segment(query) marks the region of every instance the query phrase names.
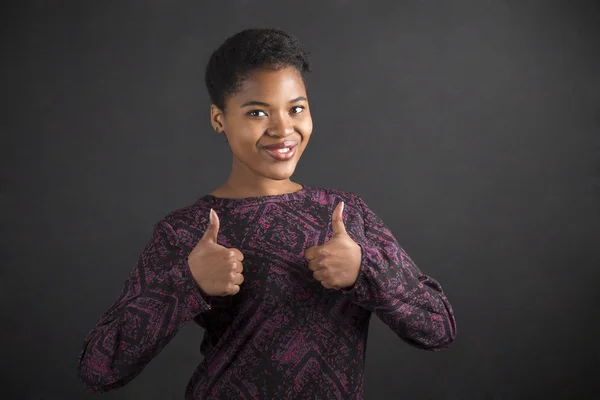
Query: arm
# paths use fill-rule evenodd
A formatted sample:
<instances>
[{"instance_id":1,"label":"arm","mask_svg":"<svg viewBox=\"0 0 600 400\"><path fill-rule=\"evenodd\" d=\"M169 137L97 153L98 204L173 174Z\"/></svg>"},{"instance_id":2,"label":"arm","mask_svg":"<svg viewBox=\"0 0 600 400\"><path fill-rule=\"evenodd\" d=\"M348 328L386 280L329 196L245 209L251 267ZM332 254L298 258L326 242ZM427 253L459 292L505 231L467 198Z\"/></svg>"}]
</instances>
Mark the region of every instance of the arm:
<instances>
[{"instance_id":1,"label":"arm","mask_svg":"<svg viewBox=\"0 0 600 400\"><path fill-rule=\"evenodd\" d=\"M207 311L210 307L204 300L192 276L187 263L187 256L178 245L176 234L171 226L164 221L156 224L152 238L143 251L136 266L124 284L119 297L110 309L102 316L86 338L78 362L78 376L88 391L95 392L103 392L123 386L140 373L143 369L167 344L184 324L202 312Z\"/></svg>"},{"instance_id":2,"label":"arm","mask_svg":"<svg viewBox=\"0 0 600 400\"><path fill-rule=\"evenodd\" d=\"M439 283L430 277L423 274L399 244L391 232L377 215L371 211L359 196L358 205L362 212L365 233L359 232L354 239L361 248L362 252L361 270L354 286L342 291L354 298L355 303L374 313L402 339L415 347L431 350L441 350L449 347L455 338L456 326L452 308Z\"/></svg>"}]
</instances>

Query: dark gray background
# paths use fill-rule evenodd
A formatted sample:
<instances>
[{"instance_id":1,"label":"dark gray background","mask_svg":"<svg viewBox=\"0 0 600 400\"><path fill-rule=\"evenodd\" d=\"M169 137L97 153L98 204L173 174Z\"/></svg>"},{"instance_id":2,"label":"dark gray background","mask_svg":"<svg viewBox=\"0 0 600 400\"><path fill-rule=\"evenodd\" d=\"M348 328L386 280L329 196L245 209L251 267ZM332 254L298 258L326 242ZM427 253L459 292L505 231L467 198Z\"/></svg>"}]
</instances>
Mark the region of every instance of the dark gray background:
<instances>
[{"instance_id":1,"label":"dark gray background","mask_svg":"<svg viewBox=\"0 0 600 400\"><path fill-rule=\"evenodd\" d=\"M211 51L230 35L246 27L279 27L294 33L312 53L315 62L308 91L315 125L311 142L297 170L296 180L311 186L333 187L358 193L382 217L421 269L441 282L456 312L458 337L452 349L437 354L408 347L375 317L371 325L365 381L367 399L468 399L593 398L599 368L598 329L600 246L600 10L598 2L442 1L328 1L278 2L264 1L155 1L23 1L4 7L2 29L3 105L1 155L2 257L0 290L2 327L2 397L13 399L89 399L76 377L76 360L87 332L112 303L151 234L153 224L170 211L189 204L224 181L231 166L227 144L210 129L203 71ZM180 399L200 356L201 329L189 324L134 382L102 399Z\"/></svg>"}]
</instances>

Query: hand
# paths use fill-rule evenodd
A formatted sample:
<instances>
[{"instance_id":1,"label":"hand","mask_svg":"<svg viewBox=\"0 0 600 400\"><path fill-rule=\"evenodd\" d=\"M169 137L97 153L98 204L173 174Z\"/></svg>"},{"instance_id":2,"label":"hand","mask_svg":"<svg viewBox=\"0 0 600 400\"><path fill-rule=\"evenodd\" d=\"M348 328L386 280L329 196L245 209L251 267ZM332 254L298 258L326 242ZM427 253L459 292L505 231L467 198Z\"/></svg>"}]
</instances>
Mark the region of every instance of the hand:
<instances>
[{"instance_id":1,"label":"hand","mask_svg":"<svg viewBox=\"0 0 600 400\"><path fill-rule=\"evenodd\" d=\"M321 282L322 286L329 289L339 289L352 286L356 281L359 274L362 255L360 246L354 241L350 237L347 233L343 221L343 210L344 204L342 201L335 209L333 213L332 222L333 235L331 239L321 246L314 246L306 250L305 257L309 262L308 267L313 273L314 278Z\"/></svg>"},{"instance_id":2,"label":"hand","mask_svg":"<svg viewBox=\"0 0 600 400\"><path fill-rule=\"evenodd\" d=\"M244 256L238 249L225 247L217 244L217 237L219 229L219 220L215 211L211 209L210 214L210 222L203 236L188 257L188 263L193 276L197 284L203 293L209 296L224 296L237 294L240 290L240 286L244 280L242 273L243 269L242 263Z\"/></svg>"}]
</instances>

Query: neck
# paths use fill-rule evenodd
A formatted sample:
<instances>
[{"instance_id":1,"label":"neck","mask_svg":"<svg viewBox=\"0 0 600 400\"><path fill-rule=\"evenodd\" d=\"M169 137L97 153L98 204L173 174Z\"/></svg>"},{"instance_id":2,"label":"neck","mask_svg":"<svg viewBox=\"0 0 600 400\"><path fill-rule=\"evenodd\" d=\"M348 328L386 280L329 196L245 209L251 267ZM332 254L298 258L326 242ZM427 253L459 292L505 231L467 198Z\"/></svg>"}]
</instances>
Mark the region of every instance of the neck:
<instances>
[{"instance_id":1,"label":"neck","mask_svg":"<svg viewBox=\"0 0 600 400\"><path fill-rule=\"evenodd\" d=\"M280 180L271 179L258 175L246 168L242 171L234 165L226 182L211 193L218 197L238 198L264 196L277 195L295 192L301 189L301 185L290 180L289 178Z\"/></svg>"},{"instance_id":2,"label":"neck","mask_svg":"<svg viewBox=\"0 0 600 400\"><path fill-rule=\"evenodd\" d=\"M269 180L256 180L255 182L245 181L241 182L235 179L230 177L225 183L213 192L213 194L220 193L226 197L238 198L277 195L294 192L300 190L302 186L288 179L279 181Z\"/></svg>"}]
</instances>

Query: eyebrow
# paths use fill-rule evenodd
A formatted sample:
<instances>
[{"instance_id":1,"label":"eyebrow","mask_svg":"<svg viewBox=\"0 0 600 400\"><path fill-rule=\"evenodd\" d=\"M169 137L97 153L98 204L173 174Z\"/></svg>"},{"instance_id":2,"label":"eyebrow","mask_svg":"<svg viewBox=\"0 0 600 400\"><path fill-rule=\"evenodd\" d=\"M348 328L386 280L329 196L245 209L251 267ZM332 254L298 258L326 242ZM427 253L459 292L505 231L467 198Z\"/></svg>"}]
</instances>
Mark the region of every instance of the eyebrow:
<instances>
[{"instance_id":1,"label":"eyebrow","mask_svg":"<svg viewBox=\"0 0 600 400\"><path fill-rule=\"evenodd\" d=\"M249 106L258 106L267 107L271 106L267 103L258 101L249 101L244 103L239 107L242 108ZM296 98L289 101L291 102L288 103L294 103L307 100L305 96L300 96Z\"/></svg>"}]
</instances>

